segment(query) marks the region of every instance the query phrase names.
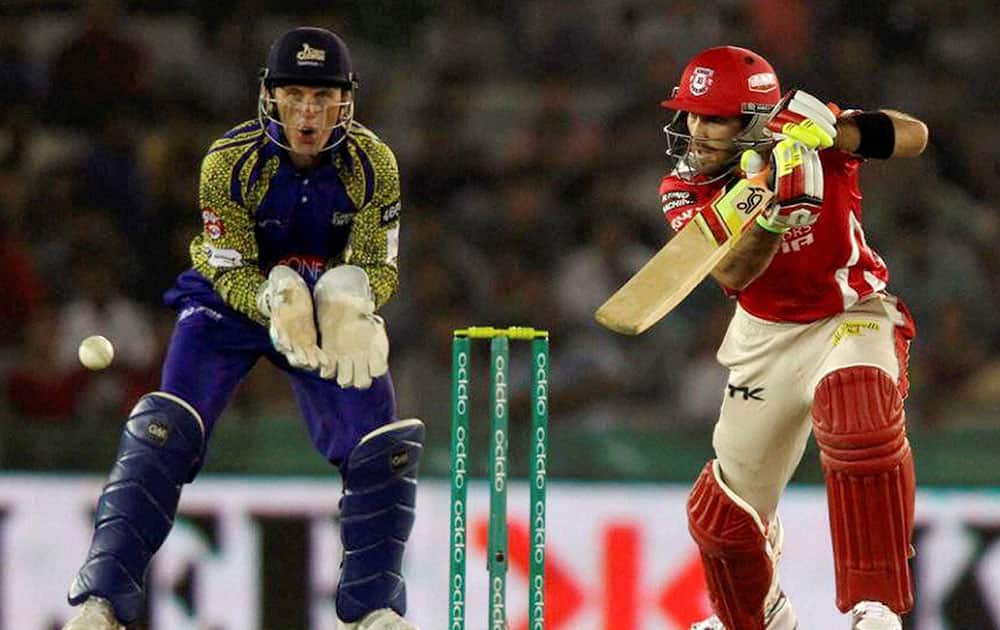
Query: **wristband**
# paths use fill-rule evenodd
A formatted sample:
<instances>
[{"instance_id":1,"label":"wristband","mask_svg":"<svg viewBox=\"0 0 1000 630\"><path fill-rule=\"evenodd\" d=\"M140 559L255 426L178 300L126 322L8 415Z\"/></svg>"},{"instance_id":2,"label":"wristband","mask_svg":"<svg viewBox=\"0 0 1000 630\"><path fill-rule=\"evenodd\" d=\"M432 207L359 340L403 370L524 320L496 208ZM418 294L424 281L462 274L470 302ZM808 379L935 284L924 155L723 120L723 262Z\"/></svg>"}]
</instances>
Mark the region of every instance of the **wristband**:
<instances>
[{"instance_id":1,"label":"wristband","mask_svg":"<svg viewBox=\"0 0 1000 630\"><path fill-rule=\"evenodd\" d=\"M769 225L762 215L758 215L756 218L757 225L766 231L773 234L782 234L787 231L788 228L776 228Z\"/></svg>"},{"instance_id":2,"label":"wristband","mask_svg":"<svg viewBox=\"0 0 1000 630\"><path fill-rule=\"evenodd\" d=\"M859 145L855 153L865 158L886 159L890 158L895 148L895 131L892 120L886 113L879 111L872 112L861 112L851 117L858 129L860 137Z\"/></svg>"}]
</instances>

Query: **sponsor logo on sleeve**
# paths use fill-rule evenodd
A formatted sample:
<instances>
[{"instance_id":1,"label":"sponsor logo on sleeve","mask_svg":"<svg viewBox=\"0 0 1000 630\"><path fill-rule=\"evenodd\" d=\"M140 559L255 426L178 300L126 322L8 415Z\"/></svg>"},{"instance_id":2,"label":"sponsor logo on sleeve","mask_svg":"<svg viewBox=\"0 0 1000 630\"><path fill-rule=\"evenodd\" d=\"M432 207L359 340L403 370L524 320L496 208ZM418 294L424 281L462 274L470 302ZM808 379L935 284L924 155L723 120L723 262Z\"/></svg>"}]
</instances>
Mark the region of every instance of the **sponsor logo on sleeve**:
<instances>
[{"instance_id":1,"label":"sponsor logo on sleeve","mask_svg":"<svg viewBox=\"0 0 1000 630\"><path fill-rule=\"evenodd\" d=\"M207 246L205 250L209 253L208 262L209 266L222 269L235 268L239 267L243 265L242 256L240 252L234 249L224 249Z\"/></svg>"},{"instance_id":2,"label":"sponsor logo on sleeve","mask_svg":"<svg viewBox=\"0 0 1000 630\"><path fill-rule=\"evenodd\" d=\"M205 232L213 240L220 238L225 234L225 227L223 222L212 208L207 207L202 209L202 216Z\"/></svg>"},{"instance_id":3,"label":"sponsor logo on sleeve","mask_svg":"<svg viewBox=\"0 0 1000 630\"><path fill-rule=\"evenodd\" d=\"M671 191L661 195L662 211L667 214L676 209L688 205L693 205L696 201L696 197L692 191L680 190L682 191Z\"/></svg>"},{"instance_id":4,"label":"sponsor logo on sleeve","mask_svg":"<svg viewBox=\"0 0 1000 630\"><path fill-rule=\"evenodd\" d=\"M399 219L401 207L401 202L398 200L384 207L380 211L380 221L382 225L387 225Z\"/></svg>"},{"instance_id":5,"label":"sponsor logo on sleeve","mask_svg":"<svg viewBox=\"0 0 1000 630\"><path fill-rule=\"evenodd\" d=\"M674 215L670 220L670 226L675 232L681 230L685 225L691 221L695 214L695 208L688 208Z\"/></svg>"}]
</instances>

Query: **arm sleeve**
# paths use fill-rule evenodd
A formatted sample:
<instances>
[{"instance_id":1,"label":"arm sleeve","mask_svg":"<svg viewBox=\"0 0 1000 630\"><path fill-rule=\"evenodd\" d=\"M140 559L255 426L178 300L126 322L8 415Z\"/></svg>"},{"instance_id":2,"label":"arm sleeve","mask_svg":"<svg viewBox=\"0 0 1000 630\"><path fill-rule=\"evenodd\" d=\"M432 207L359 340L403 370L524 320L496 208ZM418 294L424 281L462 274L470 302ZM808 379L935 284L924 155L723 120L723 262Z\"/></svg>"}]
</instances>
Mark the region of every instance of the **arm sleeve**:
<instances>
[{"instance_id":1,"label":"arm sleeve","mask_svg":"<svg viewBox=\"0 0 1000 630\"><path fill-rule=\"evenodd\" d=\"M227 305L263 325L268 321L256 306L256 294L265 279L258 266L258 248L254 231L254 220L246 206L236 201L232 190L235 182L238 190L240 179L234 165L241 164L227 150L209 152L203 161L199 189L199 204L202 211L203 231L191 244L191 253L194 269L210 280L215 290Z\"/></svg>"},{"instance_id":2,"label":"arm sleeve","mask_svg":"<svg viewBox=\"0 0 1000 630\"><path fill-rule=\"evenodd\" d=\"M398 258L401 200L398 168L393 152L384 144L378 143L367 154L371 164L374 182L374 191L369 201L360 209L353 223L349 240L349 255L346 261L365 270L370 280L375 299L376 310L385 304L396 291L398 284Z\"/></svg>"}]
</instances>

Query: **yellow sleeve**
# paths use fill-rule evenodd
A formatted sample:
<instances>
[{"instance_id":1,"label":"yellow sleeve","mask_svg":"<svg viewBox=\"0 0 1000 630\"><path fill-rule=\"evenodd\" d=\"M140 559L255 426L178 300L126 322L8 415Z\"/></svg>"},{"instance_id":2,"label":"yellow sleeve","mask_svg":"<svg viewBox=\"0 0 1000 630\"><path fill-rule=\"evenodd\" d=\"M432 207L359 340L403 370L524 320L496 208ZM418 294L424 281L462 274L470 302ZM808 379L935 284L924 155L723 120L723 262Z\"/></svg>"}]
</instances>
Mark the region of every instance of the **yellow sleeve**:
<instances>
[{"instance_id":1,"label":"yellow sleeve","mask_svg":"<svg viewBox=\"0 0 1000 630\"><path fill-rule=\"evenodd\" d=\"M254 233L255 221L250 208L256 191L248 190L244 183L256 160L244 154L252 151L256 156L255 144L230 147L220 146L221 140L208 153L202 163L199 191L199 205L202 211L203 231L191 242L190 251L194 269L211 281L215 290L228 306L263 325L268 321L256 307L256 295L265 278L258 267L258 247Z\"/></svg>"},{"instance_id":2,"label":"yellow sleeve","mask_svg":"<svg viewBox=\"0 0 1000 630\"><path fill-rule=\"evenodd\" d=\"M373 140L359 143L371 165L373 176L373 194L367 203L361 207L354 220L349 239L346 262L359 266L367 272L375 297L376 310L385 304L396 291L398 284L398 257L401 201L399 175L396 159L391 149L372 135Z\"/></svg>"}]
</instances>

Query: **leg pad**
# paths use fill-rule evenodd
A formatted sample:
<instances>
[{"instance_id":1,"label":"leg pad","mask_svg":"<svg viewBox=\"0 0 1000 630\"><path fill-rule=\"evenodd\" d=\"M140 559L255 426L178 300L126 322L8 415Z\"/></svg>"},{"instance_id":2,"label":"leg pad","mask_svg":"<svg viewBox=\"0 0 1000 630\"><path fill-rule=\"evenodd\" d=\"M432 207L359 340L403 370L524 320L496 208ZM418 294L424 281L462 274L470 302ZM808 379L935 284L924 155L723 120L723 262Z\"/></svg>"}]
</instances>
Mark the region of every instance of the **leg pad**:
<instances>
[{"instance_id":1,"label":"leg pad","mask_svg":"<svg viewBox=\"0 0 1000 630\"><path fill-rule=\"evenodd\" d=\"M726 628L745 630L765 630L765 605L775 577L774 563L777 554L768 543L765 526L750 506L740 499L723 483L717 459L706 465L691 491L687 505L690 533L700 549L710 597L714 611Z\"/></svg>"},{"instance_id":2,"label":"leg pad","mask_svg":"<svg viewBox=\"0 0 1000 630\"><path fill-rule=\"evenodd\" d=\"M403 552L414 522L418 462L423 448L424 426L420 420L410 419L392 423L366 435L352 451L342 469L344 481L344 495L341 500L341 533L343 553L336 603L339 619L348 622L357 621L373 610L389 607L401 616L405 614L406 594L402 571Z\"/></svg>"},{"instance_id":3,"label":"leg pad","mask_svg":"<svg viewBox=\"0 0 1000 630\"><path fill-rule=\"evenodd\" d=\"M908 565L915 500L915 479L912 455L905 432L903 402L898 385L883 370L869 366L856 366L835 371L825 377L817 387L813 408L814 434L819 447L826 481L836 575L838 608L845 613L861 600L881 601L899 615L913 607L912 581Z\"/></svg>"},{"instance_id":4,"label":"leg pad","mask_svg":"<svg viewBox=\"0 0 1000 630\"><path fill-rule=\"evenodd\" d=\"M151 558L163 543L173 524L182 485L191 479L198 468L204 443L203 426L196 412L185 402L169 394L153 393L142 397L132 411L124 429L114 466L97 505L94 535L86 561L71 586L68 598L70 605L78 605L91 596L99 596L108 599L122 623L131 623L140 617L145 605L145 575Z\"/></svg>"}]
</instances>

